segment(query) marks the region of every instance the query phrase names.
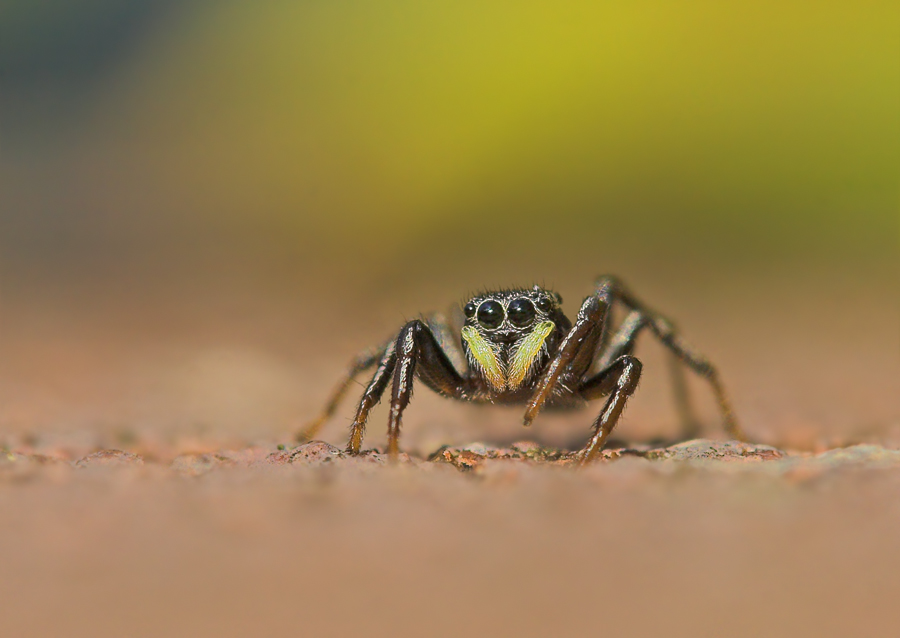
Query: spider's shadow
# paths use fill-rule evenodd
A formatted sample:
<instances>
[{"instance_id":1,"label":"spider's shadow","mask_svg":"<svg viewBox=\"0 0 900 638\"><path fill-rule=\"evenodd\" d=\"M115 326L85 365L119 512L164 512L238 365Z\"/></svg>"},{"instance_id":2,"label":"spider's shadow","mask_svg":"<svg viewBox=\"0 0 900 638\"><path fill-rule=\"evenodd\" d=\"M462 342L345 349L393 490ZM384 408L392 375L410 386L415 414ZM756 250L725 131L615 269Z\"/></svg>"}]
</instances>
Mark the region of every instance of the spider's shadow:
<instances>
[{"instance_id":1,"label":"spider's shadow","mask_svg":"<svg viewBox=\"0 0 900 638\"><path fill-rule=\"evenodd\" d=\"M608 439L604 446L605 449L615 448L619 449L640 447L659 448L669 447L683 442L690 439L681 436L673 437L658 437L636 440L632 439L612 438ZM582 448L587 440L587 435L571 434L551 444L544 440L535 440L543 448L558 448L571 451L576 451ZM488 445L500 448L509 447L513 444L526 440L532 441L535 437L519 436L500 436L481 441ZM465 447L465 444L453 447Z\"/></svg>"}]
</instances>

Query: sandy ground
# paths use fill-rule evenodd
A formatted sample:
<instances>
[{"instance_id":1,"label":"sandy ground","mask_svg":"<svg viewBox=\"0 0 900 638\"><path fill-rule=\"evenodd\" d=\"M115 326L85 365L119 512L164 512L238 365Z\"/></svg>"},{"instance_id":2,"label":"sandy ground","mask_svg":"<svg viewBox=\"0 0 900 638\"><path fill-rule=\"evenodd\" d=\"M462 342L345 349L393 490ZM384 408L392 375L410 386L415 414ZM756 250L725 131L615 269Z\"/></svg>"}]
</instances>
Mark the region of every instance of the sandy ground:
<instances>
[{"instance_id":1,"label":"sandy ground","mask_svg":"<svg viewBox=\"0 0 900 638\"><path fill-rule=\"evenodd\" d=\"M313 309L280 296L204 298L181 302L107 304L73 292L37 297L7 289L0 389L0 548L0 605L3 636L490 635L889 636L899 627L900 445L898 309L888 287L843 286L839 295L829 281L779 288L752 286L694 298L647 281L648 294L676 316L690 338L718 361L746 429L755 442L773 446L745 454L719 442L670 447L677 438L661 353L649 343L640 350L648 373L610 449L629 447L581 470L509 450L516 440L569 448L581 446L594 413L548 416L523 432L516 411L457 406L420 391L410 409L402 442L412 461L391 467L376 456L349 462L327 447L294 451L291 435L317 408L352 352L378 339L416 306L405 300L353 329L341 303ZM707 392L694 384L708 438L722 440ZM331 444L342 445L352 400L320 435ZM383 445L384 408L374 414L367 446ZM425 459L444 445L456 446L435 462Z\"/></svg>"},{"instance_id":2,"label":"sandy ground","mask_svg":"<svg viewBox=\"0 0 900 638\"><path fill-rule=\"evenodd\" d=\"M821 454L779 455L766 447L760 456L691 458L682 453L670 459L624 455L580 471L529 460L493 460L463 472L446 463L405 463L392 468L375 460L322 462L322 454L289 462L290 454L262 448L143 461L124 454L88 457L73 464L10 455L0 466L4 559L4 636L351 635L613 635L756 636L891 636L900 618L895 604L900 558L896 545L900 524L900 452L867 445Z\"/></svg>"}]
</instances>

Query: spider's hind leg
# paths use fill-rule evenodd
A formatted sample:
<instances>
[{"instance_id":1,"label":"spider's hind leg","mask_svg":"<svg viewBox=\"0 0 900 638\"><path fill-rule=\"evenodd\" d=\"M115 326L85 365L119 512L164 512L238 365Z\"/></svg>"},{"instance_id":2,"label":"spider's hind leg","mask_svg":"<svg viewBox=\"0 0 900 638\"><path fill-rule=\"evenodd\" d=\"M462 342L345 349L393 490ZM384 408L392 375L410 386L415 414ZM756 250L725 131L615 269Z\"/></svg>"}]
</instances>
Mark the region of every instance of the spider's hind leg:
<instances>
[{"instance_id":1,"label":"spider's hind leg","mask_svg":"<svg viewBox=\"0 0 900 638\"><path fill-rule=\"evenodd\" d=\"M597 290L609 290L612 294L612 298L619 301L633 311L643 315L647 326L667 348L679 362L707 380L718 402L726 432L735 439L747 440L736 419L729 399L716 369L709 360L698 352L683 339L669 320L657 312L650 309L638 300L614 277L605 277L600 279ZM677 405L683 419L694 420L687 393L686 384L680 369L673 378L675 388ZM673 368L680 367L673 363Z\"/></svg>"},{"instance_id":2,"label":"spider's hind leg","mask_svg":"<svg viewBox=\"0 0 900 638\"><path fill-rule=\"evenodd\" d=\"M640 374L640 363L630 355L637 334L645 325L654 333L677 359L709 382L719 404L727 432L734 438L746 440L738 425L717 371L710 362L687 344L677 333L669 321L636 299L613 276L599 279L595 293L585 299L572 327L562 340L556 353L547 365L526 407L523 424L530 425L549 398L569 388L575 379L581 396L587 399L610 395L608 402L594 425L595 435L583 451L583 459L593 458L605 442L616 423L627 399L633 392ZM611 340L606 340L611 305L622 302L631 312ZM598 374L586 377L596 361L600 365ZM686 399L679 399L680 405L688 410Z\"/></svg>"},{"instance_id":3,"label":"spider's hind leg","mask_svg":"<svg viewBox=\"0 0 900 638\"><path fill-rule=\"evenodd\" d=\"M653 321L640 310L631 310L621 323L614 335L602 345L594 370L603 371L621 356L633 354L638 334ZM667 348L674 401L681 426L681 436L685 441L694 438L699 434L700 424L695 414L689 393L682 360L672 349Z\"/></svg>"},{"instance_id":4,"label":"spider's hind leg","mask_svg":"<svg viewBox=\"0 0 900 638\"><path fill-rule=\"evenodd\" d=\"M679 358L671 349L668 353L668 359L673 397L681 429L681 438L686 441L697 438L701 432L701 425L694 409L686 378L684 366Z\"/></svg>"},{"instance_id":5,"label":"spider's hind leg","mask_svg":"<svg viewBox=\"0 0 900 638\"><path fill-rule=\"evenodd\" d=\"M369 413L373 407L379 403L396 366L396 343L391 341L385 349L374 374L360 400L354 420L351 426L351 432L346 450L352 454L358 454L361 446Z\"/></svg>"},{"instance_id":6,"label":"spider's hind leg","mask_svg":"<svg viewBox=\"0 0 900 638\"><path fill-rule=\"evenodd\" d=\"M392 341L377 348L371 348L361 353L354 359L343 377L330 396L324 407L317 417L305 425L295 436L295 440L302 443L313 439L322 427L334 414L338 406L351 386L356 376L376 365L384 356Z\"/></svg>"},{"instance_id":7,"label":"spider's hind leg","mask_svg":"<svg viewBox=\"0 0 900 638\"><path fill-rule=\"evenodd\" d=\"M735 439L746 442L747 438L737 421L729 398L722 383L717 370L709 360L694 349L677 333L671 322L660 316L652 316L649 325L651 330L670 351L677 360L673 367L680 367L686 366L709 383L719 406L726 432ZM680 408L687 406L687 394L686 385L683 375L680 380L682 388L678 388L679 379L676 375L676 399L686 402ZM677 366L679 361L684 366Z\"/></svg>"}]
</instances>

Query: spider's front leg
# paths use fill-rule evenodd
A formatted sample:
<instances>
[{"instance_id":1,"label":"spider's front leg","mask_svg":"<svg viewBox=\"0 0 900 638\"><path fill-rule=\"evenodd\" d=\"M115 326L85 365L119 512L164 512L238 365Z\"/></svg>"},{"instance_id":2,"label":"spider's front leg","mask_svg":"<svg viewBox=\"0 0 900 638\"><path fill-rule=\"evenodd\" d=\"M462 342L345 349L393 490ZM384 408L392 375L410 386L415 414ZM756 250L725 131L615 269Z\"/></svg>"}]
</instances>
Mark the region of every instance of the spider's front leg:
<instances>
[{"instance_id":1,"label":"spider's front leg","mask_svg":"<svg viewBox=\"0 0 900 638\"><path fill-rule=\"evenodd\" d=\"M582 397L588 400L605 396L609 397L603 409L592 426L594 434L579 454L582 464L592 460L602 448L617 423L628 399L636 389L641 375L642 365L638 359L630 355L623 355L603 371L581 384L579 391Z\"/></svg>"},{"instance_id":2,"label":"spider's front leg","mask_svg":"<svg viewBox=\"0 0 900 638\"><path fill-rule=\"evenodd\" d=\"M603 335L612 301L612 285L608 284L599 286L596 294L585 299L573 325L560 344L555 356L551 360L537 384L533 395L526 408L523 425L529 426L553 393L565 387L571 394L577 390L572 385L579 384L591 366L595 352Z\"/></svg>"},{"instance_id":3,"label":"spider's front leg","mask_svg":"<svg viewBox=\"0 0 900 638\"><path fill-rule=\"evenodd\" d=\"M582 452L582 460L587 461L595 456L614 427L628 397L633 393L640 375L640 362L631 355L637 334L647 326L678 360L709 382L719 403L727 431L736 438L744 440L744 436L736 421L729 401L714 366L685 342L667 319L644 305L626 290L616 278L606 277L600 280L595 294L584 301L575 323L560 345L559 349L545 370L526 409L524 421L528 426L554 392L566 392L590 399L611 395L594 426L594 436ZM616 300L632 310L610 344L602 344L611 306ZM585 378L595 356L599 356L600 372L593 377Z\"/></svg>"},{"instance_id":4,"label":"spider's front leg","mask_svg":"<svg viewBox=\"0 0 900 638\"><path fill-rule=\"evenodd\" d=\"M390 346L362 398L353 423L347 451L353 454L359 453L369 412L380 399L387 386L388 379L392 377L392 388L388 427L388 454L395 459L399 452L399 435L402 415L412 395L413 381L416 376L428 387L444 396L461 399L467 398L470 389L468 381L455 369L429 327L422 320L414 320L405 325L394 344Z\"/></svg>"},{"instance_id":5,"label":"spider's front leg","mask_svg":"<svg viewBox=\"0 0 900 638\"><path fill-rule=\"evenodd\" d=\"M542 407L554 392L563 391L589 399L609 395L607 403L593 425L594 435L578 455L582 462L590 461L599 451L614 428L628 399L634 392L640 377L641 367L639 360L629 354L623 354L604 370L587 381L582 381L593 363L594 355L603 337L613 298L613 283L607 282L600 286L595 294L584 301L572 327L561 343L555 356L549 363L526 409L523 424L530 425Z\"/></svg>"},{"instance_id":6,"label":"spider's front leg","mask_svg":"<svg viewBox=\"0 0 900 638\"><path fill-rule=\"evenodd\" d=\"M629 335L623 335L626 342L622 344L625 348L633 347L634 340L642 327L646 326L669 351L676 361L688 368L708 382L718 402L725 429L729 435L738 440L747 440L735 416L729 399L715 366L682 338L670 320L648 307L636 298L615 277L605 277L600 280L599 289L608 288L613 299L618 300L631 310L631 315L637 317L636 329ZM679 409L684 417L691 418L683 376L680 370L673 368L676 394ZM611 360L604 355L600 368ZM615 356L612 352L606 354Z\"/></svg>"}]
</instances>

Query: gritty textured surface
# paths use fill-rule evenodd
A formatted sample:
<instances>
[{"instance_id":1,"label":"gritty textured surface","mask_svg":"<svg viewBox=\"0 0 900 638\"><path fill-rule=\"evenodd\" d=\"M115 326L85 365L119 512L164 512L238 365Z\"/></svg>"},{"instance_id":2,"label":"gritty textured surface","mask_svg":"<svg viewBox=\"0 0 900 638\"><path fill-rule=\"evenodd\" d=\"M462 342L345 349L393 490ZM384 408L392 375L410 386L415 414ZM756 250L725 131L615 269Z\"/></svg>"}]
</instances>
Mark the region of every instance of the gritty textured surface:
<instances>
[{"instance_id":1,"label":"gritty textured surface","mask_svg":"<svg viewBox=\"0 0 900 638\"><path fill-rule=\"evenodd\" d=\"M313 441L291 448L279 444L275 450L262 446L202 453L164 454L158 448L149 464L153 466L151 473L176 476L198 477L214 471L231 470L260 470L285 467L312 469L330 466L351 470L365 466L385 466L408 467L424 470L434 466L446 465L462 472L477 475L487 468L501 466L520 471L535 467L568 468L576 472L600 468L614 469L616 462L647 461L648 472L678 466L707 470L714 473L740 472L764 474L809 476L855 468L871 470L900 469L900 451L869 444L859 444L818 453L785 451L766 445L741 442L697 439L665 447L646 446L604 449L598 460L583 468L577 464L576 453L543 446L531 441L518 441L507 447L493 447L479 442L462 447L443 446L425 459L416 458L402 452L394 464L381 450L369 449L356 456L324 441ZM23 446L16 449L0 449L0 479L12 480L28 477L38 480L44 475L77 470L101 468L115 471L120 468L141 469L147 464L142 455L115 449L102 449L73 460L73 453L58 448L52 455L34 452Z\"/></svg>"},{"instance_id":2,"label":"gritty textured surface","mask_svg":"<svg viewBox=\"0 0 900 638\"><path fill-rule=\"evenodd\" d=\"M898 585L900 521L900 450L865 443L817 452L781 450L767 445L700 439L662 447L647 445L607 448L599 460L583 468L574 467L571 453L526 441L499 447L479 443L438 449L427 458L403 454L394 465L376 449L353 458L327 442L315 441L292 448L268 443L217 449L196 439L173 445L133 439L131 451L104 449L84 454L75 447L21 442L0 452L0 503L4 559L0 596L4 603L6 636L164 636L273 634L283 632L331 637L366 631L372 635L458 635L463 622L469 635L586 635L601 626L614 635L696 635L771 636L889 635L900 620L893 599Z\"/></svg>"}]
</instances>

